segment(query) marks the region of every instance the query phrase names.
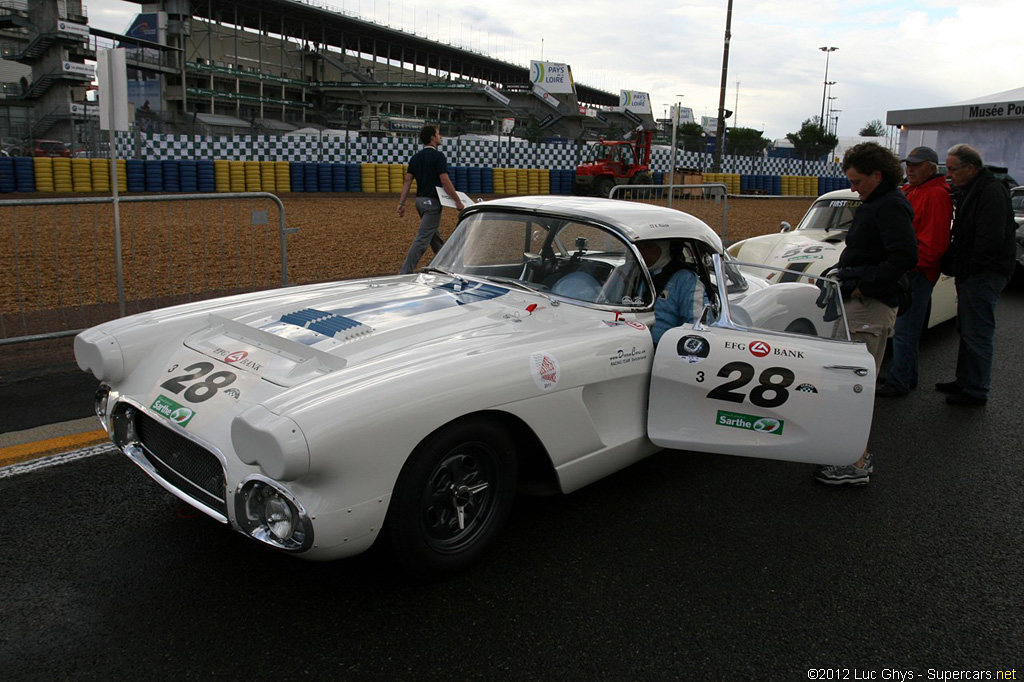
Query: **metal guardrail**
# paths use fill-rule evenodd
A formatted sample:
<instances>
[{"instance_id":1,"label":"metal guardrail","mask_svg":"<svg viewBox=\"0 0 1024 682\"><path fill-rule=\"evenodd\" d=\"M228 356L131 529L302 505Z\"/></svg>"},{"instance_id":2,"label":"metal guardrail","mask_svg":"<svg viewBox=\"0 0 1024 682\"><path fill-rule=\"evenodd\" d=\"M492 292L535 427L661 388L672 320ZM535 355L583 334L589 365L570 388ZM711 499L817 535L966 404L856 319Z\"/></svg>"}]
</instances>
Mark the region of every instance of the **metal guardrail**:
<instances>
[{"instance_id":1,"label":"metal guardrail","mask_svg":"<svg viewBox=\"0 0 1024 682\"><path fill-rule=\"evenodd\" d=\"M612 188L609 197L615 199L626 199L661 205L677 209L695 216L714 228L716 224L720 226L720 236L724 243L726 239L726 224L728 208L728 188L725 184L715 183L702 184L634 185L618 185Z\"/></svg>"},{"instance_id":2,"label":"metal guardrail","mask_svg":"<svg viewBox=\"0 0 1024 682\"><path fill-rule=\"evenodd\" d=\"M297 230L286 228L284 205L274 193L235 193L63 198L0 201L0 345L72 336L87 327L128 314L226 294L288 285L286 235ZM276 230L271 212L277 209Z\"/></svg>"}]
</instances>

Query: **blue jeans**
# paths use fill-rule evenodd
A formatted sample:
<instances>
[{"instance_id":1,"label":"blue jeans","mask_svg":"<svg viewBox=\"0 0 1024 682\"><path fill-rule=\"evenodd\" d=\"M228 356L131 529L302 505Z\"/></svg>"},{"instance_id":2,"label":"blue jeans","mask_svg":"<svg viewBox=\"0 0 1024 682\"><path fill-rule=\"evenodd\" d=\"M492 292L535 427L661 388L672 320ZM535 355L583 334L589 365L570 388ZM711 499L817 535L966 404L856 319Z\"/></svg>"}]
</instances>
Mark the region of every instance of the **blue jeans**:
<instances>
[{"instance_id":1,"label":"blue jeans","mask_svg":"<svg viewBox=\"0 0 1024 682\"><path fill-rule=\"evenodd\" d=\"M894 328L892 358L887 371L886 384L904 391L916 388L919 376L919 344L926 320L931 295L934 286L923 273L916 271L910 273L913 300L910 309L897 318Z\"/></svg>"},{"instance_id":2,"label":"blue jeans","mask_svg":"<svg viewBox=\"0 0 1024 682\"><path fill-rule=\"evenodd\" d=\"M960 338L956 368L956 382L966 394L981 398L988 398L994 352L995 311L998 298L1009 279L1006 275L990 272L984 272L956 279L956 287L958 296L957 311L958 315L957 322Z\"/></svg>"}]
</instances>

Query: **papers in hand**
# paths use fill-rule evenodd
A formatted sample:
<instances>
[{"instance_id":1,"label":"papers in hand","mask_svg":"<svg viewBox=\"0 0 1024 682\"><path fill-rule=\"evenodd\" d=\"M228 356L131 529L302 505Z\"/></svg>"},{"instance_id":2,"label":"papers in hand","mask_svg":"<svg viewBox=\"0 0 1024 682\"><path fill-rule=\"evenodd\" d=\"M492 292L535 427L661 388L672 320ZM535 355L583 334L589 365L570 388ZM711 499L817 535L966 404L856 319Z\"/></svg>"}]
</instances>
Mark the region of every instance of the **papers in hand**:
<instances>
[{"instance_id":1,"label":"papers in hand","mask_svg":"<svg viewBox=\"0 0 1024 682\"><path fill-rule=\"evenodd\" d=\"M436 190L441 204L443 206L452 208L456 208L456 204L453 198L449 196L442 186L437 186ZM455 191L464 206L468 206L473 203L473 202L468 195L460 191Z\"/></svg>"}]
</instances>

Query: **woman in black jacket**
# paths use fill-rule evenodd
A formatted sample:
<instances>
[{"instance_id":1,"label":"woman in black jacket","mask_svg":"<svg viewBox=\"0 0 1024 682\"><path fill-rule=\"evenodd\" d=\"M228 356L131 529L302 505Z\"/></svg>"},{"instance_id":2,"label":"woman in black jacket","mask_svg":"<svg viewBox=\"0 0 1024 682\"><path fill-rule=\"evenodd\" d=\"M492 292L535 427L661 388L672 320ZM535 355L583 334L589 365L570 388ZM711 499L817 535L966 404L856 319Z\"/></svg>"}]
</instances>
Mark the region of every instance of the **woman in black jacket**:
<instances>
[{"instance_id":1,"label":"woman in black jacket","mask_svg":"<svg viewBox=\"0 0 1024 682\"><path fill-rule=\"evenodd\" d=\"M899 159L889 150L872 141L850 147L844 156L842 167L854 191L858 192L863 202L856 211L846 238L846 246L839 259L836 276L840 281L852 340L866 343L875 361L877 377L880 372L887 340L891 336L896 321L899 299L898 281L902 275L915 267L917 262L917 245L911 205L899 187L903 172ZM847 466L820 467L814 474L817 481L832 484L866 484L873 469L870 455L866 449L859 461Z\"/></svg>"}]
</instances>

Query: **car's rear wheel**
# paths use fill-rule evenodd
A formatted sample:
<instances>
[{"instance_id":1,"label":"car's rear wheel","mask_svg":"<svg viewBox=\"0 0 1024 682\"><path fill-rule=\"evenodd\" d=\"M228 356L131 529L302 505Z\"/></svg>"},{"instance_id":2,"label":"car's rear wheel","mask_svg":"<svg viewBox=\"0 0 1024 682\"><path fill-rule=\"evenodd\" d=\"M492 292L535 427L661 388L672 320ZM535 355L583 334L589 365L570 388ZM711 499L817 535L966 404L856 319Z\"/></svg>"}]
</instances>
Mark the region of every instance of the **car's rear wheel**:
<instances>
[{"instance_id":1,"label":"car's rear wheel","mask_svg":"<svg viewBox=\"0 0 1024 682\"><path fill-rule=\"evenodd\" d=\"M507 519L515 495L517 467L512 441L502 429L482 419L468 419L450 425L428 437L409 458L399 475L387 516L385 529L397 562L408 572L417 578L432 579L459 570L472 563L487 549Z\"/></svg>"}]
</instances>

